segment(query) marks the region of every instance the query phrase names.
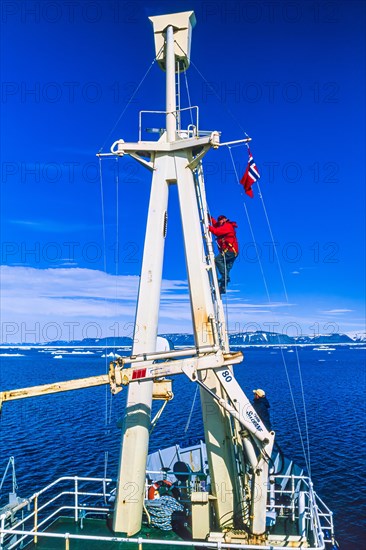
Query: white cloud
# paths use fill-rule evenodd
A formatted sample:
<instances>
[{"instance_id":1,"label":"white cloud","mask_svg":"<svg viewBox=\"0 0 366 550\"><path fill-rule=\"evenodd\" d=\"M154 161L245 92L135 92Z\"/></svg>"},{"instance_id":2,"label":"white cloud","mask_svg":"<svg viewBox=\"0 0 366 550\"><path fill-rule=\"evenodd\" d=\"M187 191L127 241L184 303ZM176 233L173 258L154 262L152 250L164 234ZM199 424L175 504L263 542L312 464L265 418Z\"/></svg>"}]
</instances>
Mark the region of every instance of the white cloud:
<instances>
[{"instance_id":1,"label":"white cloud","mask_svg":"<svg viewBox=\"0 0 366 550\"><path fill-rule=\"evenodd\" d=\"M77 339L88 337L133 335L139 276L117 276L96 270L73 267L42 269L20 266L2 266L1 271L1 337L4 342L24 342ZM257 330L270 330L286 332L289 326L299 327L303 334L311 334L315 331L323 332L328 330L330 316L338 315L346 320L350 309L330 308L324 311L316 311L309 300L303 301L299 295L294 304L281 301L268 302L259 300L251 301L241 297L240 292L230 293L224 299L224 308L227 315L230 330L239 332L255 325ZM159 317L159 329L160 333L177 332L193 332L187 280L163 280ZM348 324L344 321L338 331L355 330L364 325L354 317Z\"/></svg>"},{"instance_id":2,"label":"white cloud","mask_svg":"<svg viewBox=\"0 0 366 550\"><path fill-rule=\"evenodd\" d=\"M238 302L239 303L234 303L230 304L230 309L233 310L240 308L241 309L251 309L264 308L262 307L273 309L277 308L292 307L296 306L296 304L293 304L285 302L266 302L258 304L254 303Z\"/></svg>"},{"instance_id":3,"label":"white cloud","mask_svg":"<svg viewBox=\"0 0 366 550\"><path fill-rule=\"evenodd\" d=\"M354 310L348 309L333 309L329 310L325 310L320 313L327 314L340 314L352 312Z\"/></svg>"},{"instance_id":4,"label":"white cloud","mask_svg":"<svg viewBox=\"0 0 366 550\"><path fill-rule=\"evenodd\" d=\"M31 267L1 266L1 307L2 313L1 324L2 340L7 342L24 341L44 341L54 339L69 339L72 328L74 338L108 335L132 335L131 325L134 321L139 283L139 276L117 276L93 269L70 268L36 269ZM161 316L166 331L173 325L177 331L191 330L189 301L186 282L178 280L164 280L162 284Z\"/></svg>"}]
</instances>

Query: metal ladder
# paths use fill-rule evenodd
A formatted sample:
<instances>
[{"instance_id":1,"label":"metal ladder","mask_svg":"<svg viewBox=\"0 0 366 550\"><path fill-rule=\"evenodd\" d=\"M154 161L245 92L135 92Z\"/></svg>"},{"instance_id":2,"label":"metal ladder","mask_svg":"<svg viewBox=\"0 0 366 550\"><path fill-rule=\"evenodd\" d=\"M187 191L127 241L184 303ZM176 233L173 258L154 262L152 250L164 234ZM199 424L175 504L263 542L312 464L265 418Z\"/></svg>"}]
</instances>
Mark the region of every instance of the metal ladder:
<instances>
[{"instance_id":1,"label":"metal ladder","mask_svg":"<svg viewBox=\"0 0 366 550\"><path fill-rule=\"evenodd\" d=\"M176 80L175 84L176 88L175 92L176 98L176 113L177 127L177 131L180 132L181 130L181 118L180 107L181 103L180 98L180 78L179 65L179 61L177 61L176 74Z\"/></svg>"},{"instance_id":2,"label":"metal ladder","mask_svg":"<svg viewBox=\"0 0 366 550\"><path fill-rule=\"evenodd\" d=\"M212 300L214 307L214 318L213 320L215 332L218 338L217 344L225 351L229 351L229 344L226 329L226 324L224 310L220 296L216 271L213 247L211 235L208 229L208 210L204 182L202 163L200 162L193 173L194 177L196 191L196 195L200 213L200 217L203 241L204 245L205 257L210 284Z\"/></svg>"}]
</instances>

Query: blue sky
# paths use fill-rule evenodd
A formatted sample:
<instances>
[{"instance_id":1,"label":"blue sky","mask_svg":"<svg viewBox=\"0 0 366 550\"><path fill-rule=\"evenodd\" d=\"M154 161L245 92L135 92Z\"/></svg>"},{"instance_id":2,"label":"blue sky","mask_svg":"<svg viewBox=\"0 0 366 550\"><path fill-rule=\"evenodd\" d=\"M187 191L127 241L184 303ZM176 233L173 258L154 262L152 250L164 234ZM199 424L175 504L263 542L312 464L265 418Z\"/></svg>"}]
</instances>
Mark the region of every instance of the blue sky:
<instances>
[{"instance_id":1,"label":"blue sky","mask_svg":"<svg viewBox=\"0 0 366 550\"><path fill-rule=\"evenodd\" d=\"M143 109L164 109L164 75L155 63L125 111L125 106L154 59L153 33L147 16L194 9L197 21L192 40L192 66L187 73L191 102L200 106L200 128L221 131L223 141L241 139L246 131L253 139L251 149L261 174L262 201L255 187L255 199L246 198L236 178L228 148L210 152L205 159L208 202L214 216L223 213L237 222L241 253L232 272L232 283L225 299L231 331L258 329L304 334L364 331L365 275L365 173L364 169L365 129L364 2L248 2L187 1L153 2L81 1L73 3L57 0L53 2L7 2L2 4L1 261L2 342L45 341L57 338L132 334L151 174L128 158L103 161L103 184L101 189L96 153L102 146L105 153L117 138L133 141L138 139L138 112ZM171 192L160 322L160 332L191 331L184 256L176 192ZM248 157L244 147L231 148L237 172L241 177ZM261 262L254 251L251 223ZM187 106L184 77L182 106ZM102 217L105 221L106 247L103 240ZM282 271L274 253L273 237Z\"/></svg>"}]
</instances>

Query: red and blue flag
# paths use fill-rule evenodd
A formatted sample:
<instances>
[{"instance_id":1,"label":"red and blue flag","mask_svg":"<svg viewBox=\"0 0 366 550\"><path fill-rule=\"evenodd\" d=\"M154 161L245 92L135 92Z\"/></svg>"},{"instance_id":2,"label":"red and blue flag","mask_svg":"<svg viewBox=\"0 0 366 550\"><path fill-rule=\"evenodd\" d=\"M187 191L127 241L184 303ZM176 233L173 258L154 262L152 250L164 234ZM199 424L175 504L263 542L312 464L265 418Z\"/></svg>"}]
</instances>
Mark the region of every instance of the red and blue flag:
<instances>
[{"instance_id":1,"label":"red and blue flag","mask_svg":"<svg viewBox=\"0 0 366 550\"><path fill-rule=\"evenodd\" d=\"M248 147L248 151L249 157L248 164L245 172L243 176L240 181L244 188L246 194L252 198L254 197L254 192L253 194L252 186L260 177L259 172L252 155L250 150Z\"/></svg>"}]
</instances>

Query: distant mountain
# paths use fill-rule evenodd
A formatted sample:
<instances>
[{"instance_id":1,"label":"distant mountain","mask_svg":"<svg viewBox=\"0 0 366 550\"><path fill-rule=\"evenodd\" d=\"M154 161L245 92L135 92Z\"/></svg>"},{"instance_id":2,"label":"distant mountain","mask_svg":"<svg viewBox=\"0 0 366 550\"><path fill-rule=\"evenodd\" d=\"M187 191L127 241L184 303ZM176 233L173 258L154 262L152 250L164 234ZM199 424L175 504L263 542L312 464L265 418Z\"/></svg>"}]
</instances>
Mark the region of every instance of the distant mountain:
<instances>
[{"instance_id":1,"label":"distant mountain","mask_svg":"<svg viewBox=\"0 0 366 550\"><path fill-rule=\"evenodd\" d=\"M335 334L323 335L319 335L315 337L313 337L309 343L317 343L315 344L321 343L319 344L326 343L334 344L341 343L353 343L354 341L348 335L344 334L343 334L333 333Z\"/></svg>"},{"instance_id":2,"label":"distant mountain","mask_svg":"<svg viewBox=\"0 0 366 550\"><path fill-rule=\"evenodd\" d=\"M366 333L341 334L337 333L323 335L309 336L290 336L280 333L260 331L250 332L234 333L229 335L229 340L232 347L246 345L252 346L259 345L295 345L312 344L316 345L335 344L357 344L366 343ZM94 346L109 347L131 347L133 342L132 338L128 337L105 337L103 338L86 338L82 340L64 341L59 340L48 342L44 344L51 347L64 346L79 346L90 347ZM161 336L168 339L174 346L185 347L191 347L195 345L193 334L182 333L172 333L170 334L161 334ZM28 343L25 345L37 345Z\"/></svg>"},{"instance_id":3,"label":"distant mountain","mask_svg":"<svg viewBox=\"0 0 366 550\"><path fill-rule=\"evenodd\" d=\"M48 341L46 345L53 347L60 346L83 346L87 347L91 346L112 347L116 347L131 346L133 341L132 338L126 337L105 337L103 338L85 338L82 340L65 341L59 340L49 342Z\"/></svg>"},{"instance_id":4,"label":"distant mountain","mask_svg":"<svg viewBox=\"0 0 366 550\"><path fill-rule=\"evenodd\" d=\"M366 343L366 333L364 332L352 332L354 333L349 333L347 334L354 342L359 343Z\"/></svg>"},{"instance_id":5,"label":"distant mountain","mask_svg":"<svg viewBox=\"0 0 366 550\"><path fill-rule=\"evenodd\" d=\"M290 336L278 333L270 332L256 331L254 332L250 332L231 334L229 336L229 341L231 345L278 345L280 344L285 345L294 344L294 339Z\"/></svg>"},{"instance_id":6,"label":"distant mountain","mask_svg":"<svg viewBox=\"0 0 366 550\"><path fill-rule=\"evenodd\" d=\"M229 341L232 346L247 345L280 345L317 344L345 344L366 341L364 340L356 340L345 334L334 333L334 334L311 336L301 336L295 337L273 332L256 331L252 332L235 333L229 335ZM193 335L189 334L176 334L165 334L161 335L169 340L176 346L182 346L187 347L195 345Z\"/></svg>"},{"instance_id":7,"label":"distant mountain","mask_svg":"<svg viewBox=\"0 0 366 550\"><path fill-rule=\"evenodd\" d=\"M174 333L170 334L163 334L159 335L171 342L174 346L191 347L195 345L194 338L193 334L187 334L185 333L181 334L177 333Z\"/></svg>"}]
</instances>

